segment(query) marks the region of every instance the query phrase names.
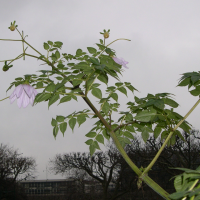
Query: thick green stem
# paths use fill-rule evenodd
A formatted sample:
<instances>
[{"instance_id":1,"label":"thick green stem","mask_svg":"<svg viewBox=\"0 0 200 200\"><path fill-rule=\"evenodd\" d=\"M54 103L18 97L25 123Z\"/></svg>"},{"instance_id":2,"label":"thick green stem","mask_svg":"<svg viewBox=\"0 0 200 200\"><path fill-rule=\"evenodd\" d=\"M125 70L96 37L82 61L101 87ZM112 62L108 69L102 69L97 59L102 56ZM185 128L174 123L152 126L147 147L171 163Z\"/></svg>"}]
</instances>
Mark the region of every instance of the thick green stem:
<instances>
[{"instance_id":1,"label":"thick green stem","mask_svg":"<svg viewBox=\"0 0 200 200\"><path fill-rule=\"evenodd\" d=\"M142 176L150 170L153 166L159 157L166 145L172 136L174 132L185 120L192 112L197 106L200 102L200 98L195 104L188 112L184 117L175 127L171 133L170 131L170 133L163 144L154 158L144 171L142 175Z\"/></svg>"}]
</instances>

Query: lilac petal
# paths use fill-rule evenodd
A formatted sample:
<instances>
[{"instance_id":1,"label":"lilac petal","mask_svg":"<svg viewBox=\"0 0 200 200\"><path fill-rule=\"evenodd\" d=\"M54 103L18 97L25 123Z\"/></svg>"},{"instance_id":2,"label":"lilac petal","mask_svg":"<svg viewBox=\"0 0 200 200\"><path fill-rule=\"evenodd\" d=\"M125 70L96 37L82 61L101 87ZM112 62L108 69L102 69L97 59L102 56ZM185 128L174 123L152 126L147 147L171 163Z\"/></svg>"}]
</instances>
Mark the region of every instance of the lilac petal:
<instances>
[{"instance_id":1,"label":"lilac petal","mask_svg":"<svg viewBox=\"0 0 200 200\"><path fill-rule=\"evenodd\" d=\"M16 95L15 94L12 98L9 97L11 101L10 100L11 104L17 99Z\"/></svg>"},{"instance_id":2,"label":"lilac petal","mask_svg":"<svg viewBox=\"0 0 200 200\"><path fill-rule=\"evenodd\" d=\"M24 84L23 87L23 88L28 96L30 98L32 95L33 91L33 87L29 86L31 85Z\"/></svg>"},{"instance_id":3,"label":"lilac petal","mask_svg":"<svg viewBox=\"0 0 200 200\"><path fill-rule=\"evenodd\" d=\"M24 90L23 91L21 95L17 100L18 107L21 108L23 104L24 99L26 94Z\"/></svg>"},{"instance_id":4,"label":"lilac petal","mask_svg":"<svg viewBox=\"0 0 200 200\"><path fill-rule=\"evenodd\" d=\"M23 91L23 85L18 85L15 90L16 91L14 91L18 99L20 97Z\"/></svg>"},{"instance_id":5,"label":"lilac petal","mask_svg":"<svg viewBox=\"0 0 200 200\"><path fill-rule=\"evenodd\" d=\"M34 101L35 97L33 94L30 99L30 104L33 106Z\"/></svg>"},{"instance_id":6,"label":"lilac petal","mask_svg":"<svg viewBox=\"0 0 200 200\"><path fill-rule=\"evenodd\" d=\"M22 92L21 88L22 90L22 85L18 85L10 96L9 98L11 99L12 98L16 95L17 97L17 94ZM18 97L19 97L19 96L18 95Z\"/></svg>"}]
</instances>

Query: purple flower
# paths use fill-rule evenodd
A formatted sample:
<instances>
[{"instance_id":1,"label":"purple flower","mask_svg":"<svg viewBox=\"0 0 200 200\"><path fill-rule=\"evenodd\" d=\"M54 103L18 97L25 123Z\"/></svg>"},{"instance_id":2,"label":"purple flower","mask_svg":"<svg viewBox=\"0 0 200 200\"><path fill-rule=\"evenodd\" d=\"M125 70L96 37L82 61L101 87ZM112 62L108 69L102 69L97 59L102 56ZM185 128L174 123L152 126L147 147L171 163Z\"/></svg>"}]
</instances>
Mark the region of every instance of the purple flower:
<instances>
[{"instance_id":1,"label":"purple flower","mask_svg":"<svg viewBox=\"0 0 200 200\"><path fill-rule=\"evenodd\" d=\"M120 65L121 65L126 68L128 69L128 66L127 68L126 64L130 63L126 61L122 58L113 57L113 60Z\"/></svg>"},{"instance_id":2,"label":"purple flower","mask_svg":"<svg viewBox=\"0 0 200 200\"><path fill-rule=\"evenodd\" d=\"M38 92L31 86L27 84L21 84L16 87L14 91L9 98L11 101L12 104L17 98L17 103L19 108L21 108L23 106L24 108L28 106L29 102L32 106L34 101L36 95L37 95Z\"/></svg>"}]
</instances>

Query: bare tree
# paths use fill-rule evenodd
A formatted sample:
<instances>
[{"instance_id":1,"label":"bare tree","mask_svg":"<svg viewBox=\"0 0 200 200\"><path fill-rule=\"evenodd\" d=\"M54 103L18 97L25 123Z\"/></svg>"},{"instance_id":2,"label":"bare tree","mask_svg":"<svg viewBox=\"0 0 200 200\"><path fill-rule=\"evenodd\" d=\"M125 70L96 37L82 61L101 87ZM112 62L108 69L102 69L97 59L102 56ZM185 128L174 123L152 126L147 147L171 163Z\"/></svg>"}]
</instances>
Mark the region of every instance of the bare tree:
<instances>
[{"instance_id":1,"label":"bare tree","mask_svg":"<svg viewBox=\"0 0 200 200\"><path fill-rule=\"evenodd\" d=\"M1 144L0 147L0 192L1 198L3 194L7 196L6 198L8 199L8 191L12 193L13 191L16 194L17 191L21 190L21 188L19 190L19 185L17 183L22 180L31 179L29 178L34 178L34 174L36 167L36 162L34 158L30 157L24 157L15 149L6 145ZM11 200L13 198L12 194L11 196Z\"/></svg>"},{"instance_id":2,"label":"bare tree","mask_svg":"<svg viewBox=\"0 0 200 200\"><path fill-rule=\"evenodd\" d=\"M79 170L86 172L92 179L93 183L98 182L102 189L94 192L99 193L98 197L105 200L110 199L114 200L118 198L129 191L130 187L122 191L121 188L122 175L124 171L128 166L123 159L116 149L112 146L110 146L109 150L105 152L97 152L92 156L88 153L75 153L57 154L50 162L51 167L50 169L56 174L68 175L70 170ZM80 171L75 171L77 172L73 174L75 178ZM111 182L113 187L110 191L109 184L111 187ZM97 199L97 195L96 197L95 199Z\"/></svg>"}]
</instances>

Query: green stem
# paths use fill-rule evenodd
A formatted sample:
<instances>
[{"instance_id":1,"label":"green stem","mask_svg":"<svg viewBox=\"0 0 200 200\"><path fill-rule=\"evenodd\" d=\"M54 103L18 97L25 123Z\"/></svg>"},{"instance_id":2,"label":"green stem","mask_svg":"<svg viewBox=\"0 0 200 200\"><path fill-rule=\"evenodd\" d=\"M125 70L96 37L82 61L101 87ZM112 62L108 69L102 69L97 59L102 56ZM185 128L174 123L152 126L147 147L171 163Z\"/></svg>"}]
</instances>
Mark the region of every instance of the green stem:
<instances>
[{"instance_id":1,"label":"green stem","mask_svg":"<svg viewBox=\"0 0 200 200\"><path fill-rule=\"evenodd\" d=\"M9 39L0 39L0 40L5 41L21 41L23 40L19 40Z\"/></svg>"},{"instance_id":2,"label":"green stem","mask_svg":"<svg viewBox=\"0 0 200 200\"><path fill-rule=\"evenodd\" d=\"M121 154L124 159L135 173L139 176L143 175L142 174L142 173L139 169L131 160L121 145L114 132L111 127L98 111L90 101L88 98L89 97L83 97L83 98L92 109L105 126L108 130L117 148ZM169 194L162 188L149 177L146 175L145 174L142 178L145 183L151 187L154 191L160 195L165 199L170 200L168 197Z\"/></svg>"},{"instance_id":3,"label":"green stem","mask_svg":"<svg viewBox=\"0 0 200 200\"><path fill-rule=\"evenodd\" d=\"M184 117L175 127L171 133L170 131L170 133L166 139L162 146L159 150L155 157L154 158L144 171L142 175L142 176L150 170L153 166L159 157L161 153L172 136L174 132L185 120L192 112L197 106L200 102L200 98L195 104L188 112Z\"/></svg>"},{"instance_id":4,"label":"green stem","mask_svg":"<svg viewBox=\"0 0 200 200\"><path fill-rule=\"evenodd\" d=\"M108 46L115 42L119 40L124 40L131 41L131 40L123 38L118 38L120 39L117 39L113 41L107 45L106 46L104 50L102 50L98 56L99 57L105 50ZM105 44L104 43L104 45L105 45Z\"/></svg>"},{"instance_id":5,"label":"green stem","mask_svg":"<svg viewBox=\"0 0 200 200\"><path fill-rule=\"evenodd\" d=\"M6 97L6 98L0 100L1 101L5 100L6 99L10 97Z\"/></svg>"}]
</instances>

